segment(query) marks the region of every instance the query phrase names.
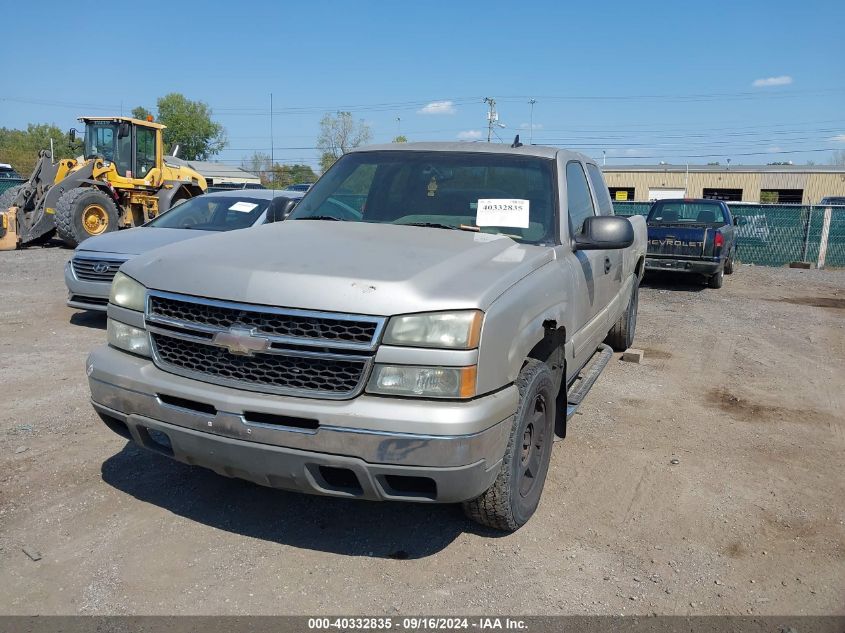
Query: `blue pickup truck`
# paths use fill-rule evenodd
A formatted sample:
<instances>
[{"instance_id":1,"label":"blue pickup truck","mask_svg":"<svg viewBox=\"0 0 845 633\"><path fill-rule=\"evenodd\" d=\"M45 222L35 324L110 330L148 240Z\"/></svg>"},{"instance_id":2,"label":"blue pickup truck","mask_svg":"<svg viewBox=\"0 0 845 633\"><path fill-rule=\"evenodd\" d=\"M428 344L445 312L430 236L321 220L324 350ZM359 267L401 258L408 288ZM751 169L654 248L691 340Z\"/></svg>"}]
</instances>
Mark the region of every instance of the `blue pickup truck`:
<instances>
[{"instance_id":1,"label":"blue pickup truck","mask_svg":"<svg viewBox=\"0 0 845 633\"><path fill-rule=\"evenodd\" d=\"M654 202L647 217L648 243L645 267L647 271L652 270L702 274L711 288L721 288L723 281L723 274L732 274L736 255L736 227L738 220L732 216L727 204L721 201L704 199L667 199Z\"/></svg>"}]
</instances>

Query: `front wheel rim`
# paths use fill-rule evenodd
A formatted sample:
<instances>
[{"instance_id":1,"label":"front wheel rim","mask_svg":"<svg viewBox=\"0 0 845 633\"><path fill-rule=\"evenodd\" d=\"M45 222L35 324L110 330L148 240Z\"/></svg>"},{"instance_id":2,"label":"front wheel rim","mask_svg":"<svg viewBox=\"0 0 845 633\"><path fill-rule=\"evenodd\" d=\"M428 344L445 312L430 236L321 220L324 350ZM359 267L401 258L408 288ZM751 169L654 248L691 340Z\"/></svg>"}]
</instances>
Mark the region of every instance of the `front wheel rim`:
<instances>
[{"instance_id":1,"label":"front wheel rim","mask_svg":"<svg viewBox=\"0 0 845 633\"><path fill-rule=\"evenodd\" d=\"M101 206L97 204L93 204L86 207L83 212L82 223L84 230L90 235L99 235L107 230L109 222L108 215L105 209Z\"/></svg>"},{"instance_id":2,"label":"front wheel rim","mask_svg":"<svg viewBox=\"0 0 845 633\"><path fill-rule=\"evenodd\" d=\"M519 478L518 487L520 496L524 498L530 495L537 485L542 485L541 477L548 427L547 420L548 410L545 397L541 394L537 394L532 403L531 416L523 433L519 464Z\"/></svg>"}]
</instances>

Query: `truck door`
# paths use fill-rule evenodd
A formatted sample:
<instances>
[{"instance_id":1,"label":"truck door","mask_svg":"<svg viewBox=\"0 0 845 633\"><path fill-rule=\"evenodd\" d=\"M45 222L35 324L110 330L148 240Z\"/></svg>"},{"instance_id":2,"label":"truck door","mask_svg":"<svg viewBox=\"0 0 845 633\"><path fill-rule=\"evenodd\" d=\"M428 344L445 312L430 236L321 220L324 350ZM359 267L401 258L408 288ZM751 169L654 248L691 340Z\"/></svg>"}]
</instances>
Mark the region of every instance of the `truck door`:
<instances>
[{"instance_id":1,"label":"truck door","mask_svg":"<svg viewBox=\"0 0 845 633\"><path fill-rule=\"evenodd\" d=\"M609 323L615 322L616 317L625 306L628 298L620 296L623 286L623 249L609 249L602 252L604 256L602 265L604 272L601 283L603 296L602 300L609 310ZM596 208L597 215L614 215L612 203L608 190L598 166L593 163L586 163L586 170Z\"/></svg>"},{"instance_id":2,"label":"truck door","mask_svg":"<svg viewBox=\"0 0 845 633\"><path fill-rule=\"evenodd\" d=\"M572 335L573 347L573 367L568 368L568 374L580 368L591 356L606 334L606 314L604 297L606 272L605 251L596 250L572 251L569 242L561 247L568 252L566 259L576 286L573 303L574 311L573 319L575 330ZM569 161L566 166L567 209L570 238L580 233L587 218L596 215L596 210L583 166L579 161Z\"/></svg>"}]
</instances>

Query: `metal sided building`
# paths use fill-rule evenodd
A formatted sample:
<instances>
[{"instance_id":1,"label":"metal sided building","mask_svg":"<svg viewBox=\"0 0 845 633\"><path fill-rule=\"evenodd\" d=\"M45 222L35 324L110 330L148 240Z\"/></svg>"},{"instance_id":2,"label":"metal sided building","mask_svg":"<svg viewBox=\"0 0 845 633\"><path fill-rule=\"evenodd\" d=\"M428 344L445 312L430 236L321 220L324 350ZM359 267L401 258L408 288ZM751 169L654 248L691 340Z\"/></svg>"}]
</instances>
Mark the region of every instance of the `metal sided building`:
<instances>
[{"instance_id":1,"label":"metal sided building","mask_svg":"<svg viewBox=\"0 0 845 633\"><path fill-rule=\"evenodd\" d=\"M660 164L637 166L605 166L602 168L613 201L648 201L666 198L708 198L750 203L817 204L826 196L845 196L845 166L827 165L768 165L758 166L736 165L680 165Z\"/></svg>"}]
</instances>

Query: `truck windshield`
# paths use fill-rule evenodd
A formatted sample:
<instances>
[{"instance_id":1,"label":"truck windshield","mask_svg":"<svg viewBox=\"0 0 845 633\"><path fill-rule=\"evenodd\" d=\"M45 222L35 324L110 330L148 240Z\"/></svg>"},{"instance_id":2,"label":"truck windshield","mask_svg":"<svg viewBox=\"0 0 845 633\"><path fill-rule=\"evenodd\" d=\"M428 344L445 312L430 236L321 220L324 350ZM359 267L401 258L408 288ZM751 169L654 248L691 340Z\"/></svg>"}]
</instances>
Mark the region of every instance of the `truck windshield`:
<instances>
[{"instance_id":1,"label":"truck windshield","mask_svg":"<svg viewBox=\"0 0 845 633\"><path fill-rule=\"evenodd\" d=\"M465 229L505 235L522 242L536 244L551 243L555 240L554 161L540 158L486 153L397 150L391 151L356 152L344 155L309 191L290 216L290 220L322 219L423 226L435 229Z\"/></svg>"},{"instance_id":2,"label":"truck windshield","mask_svg":"<svg viewBox=\"0 0 845 633\"><path fill-rule=\"evenodd\" d=\"M714 202L695 202L666 200L654 202L647 219L648 224L675 224L679 223L702 224L712 224L723 225L726 221L721 204Z\"/></svg>"},{"instance_id":3,"label":"truck windshield","mask_svg":"<svg viewBox=\"0 0 845 633\"><path fill-rule=\"evenodd\" d=\"M192 229L214 231L225 231L244 228L252 226L266 209L271 200L266 199L205 194L191 199L162 214L145 225L146 227Z\"/></svg>"}]
</instances>

